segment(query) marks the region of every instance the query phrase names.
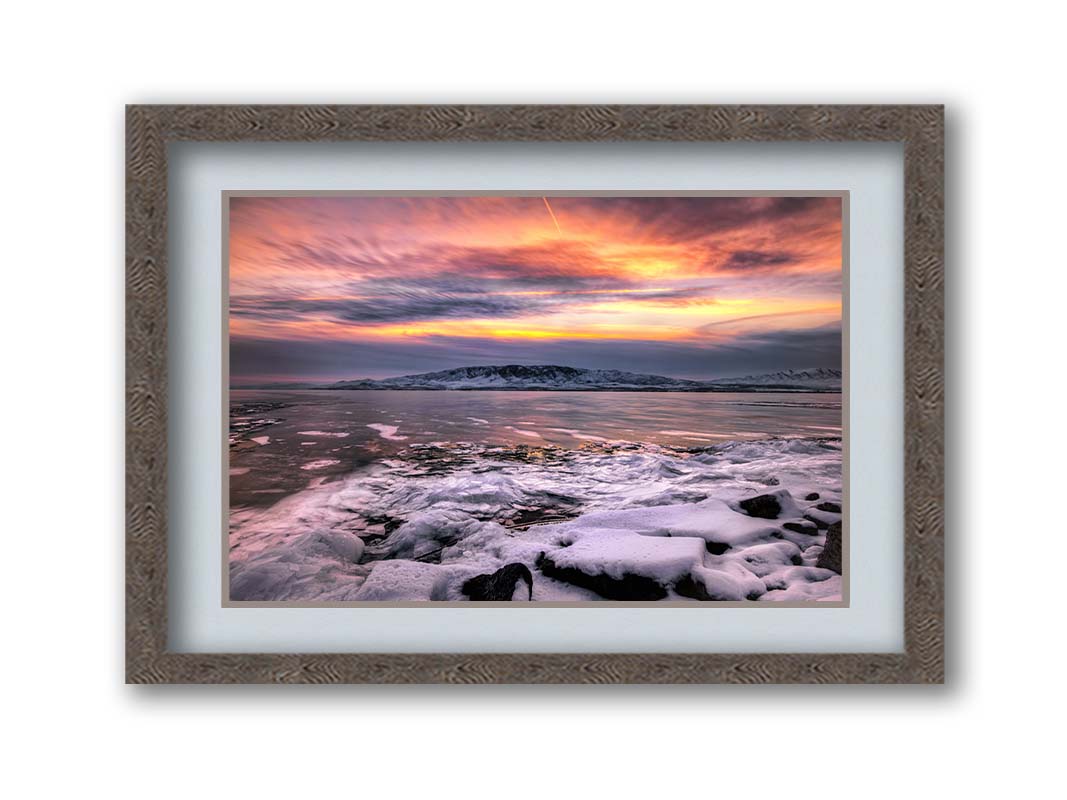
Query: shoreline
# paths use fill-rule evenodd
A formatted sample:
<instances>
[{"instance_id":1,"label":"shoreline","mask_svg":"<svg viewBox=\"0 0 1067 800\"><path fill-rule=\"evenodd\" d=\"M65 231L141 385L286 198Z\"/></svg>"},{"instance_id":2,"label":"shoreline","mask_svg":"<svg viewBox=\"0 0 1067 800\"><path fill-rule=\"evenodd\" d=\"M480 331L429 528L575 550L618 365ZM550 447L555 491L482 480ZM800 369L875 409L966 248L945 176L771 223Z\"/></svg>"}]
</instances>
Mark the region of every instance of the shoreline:
<instances>
[{"instance_id":1,"label":"shoreline","mask_svg":"<svg viewBox=\"0 0 1067 800\"><path fill-rule=\"evenodd\" d=\"M266 509L230 509L230 568L232 601L370 601L425 602L464 600L467 582L520 564L531 572L530 598L540 602L654 599L707 601L840 599L841 576L817 566L829 527L841 520L841 437L825 436L732 441L685 449L637 442L599 444L577 450L519 445L495 446L460 443L415 444L371 467L291 494ZM773 517L752 515L742 505L752 498L770 496L779 507Z\"/></svg>"}]
</instances>

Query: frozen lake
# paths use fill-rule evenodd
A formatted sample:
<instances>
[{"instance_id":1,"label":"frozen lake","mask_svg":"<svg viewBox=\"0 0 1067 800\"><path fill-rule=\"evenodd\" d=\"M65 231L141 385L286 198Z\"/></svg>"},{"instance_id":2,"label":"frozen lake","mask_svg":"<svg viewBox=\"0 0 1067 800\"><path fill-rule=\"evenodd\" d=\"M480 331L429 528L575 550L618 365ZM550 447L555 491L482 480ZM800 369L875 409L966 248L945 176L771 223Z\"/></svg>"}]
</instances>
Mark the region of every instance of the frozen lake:
<instances>
[{"instance_id":1,"label":"frozen lake","mask_svg":"<svg viewBox=\"0 0 1067 800\"><path fill-rule=\"evenodd\" d=\"M347 473L414 444L443 441L503 445L547 445L574 450L589 442L621 441L685 447L704 446L721 442L791 436L841 436L841 395L830 393L724 393L457 391L235 390L231 392L231 422L279 421L235 435L239 446L231 450L231 505L265 504L308 484L313 478Z\"/></svg>"},{"instance_id":2,"label":"frozen lake","mask_svg":"<svg viewBox=\"0 0 1067 800\"><path fill-rule=\"evenodd\" d=\"M513 562L535 567L539 554L588 538L592 570L604 568L604 554L615 553L628 571L643 570L670 588L678 582L670 571L694 558L689 543L663 541L663 537L691 537L698 551L702 581L711 585L737 571L716 598L808 599L809 585L822 585L817 600L835 596L827 570L814 570L827 525L819 513L791 500L813 494L837 504L841 499L841 395L832 393L733 393L481 391L233 390L230 397L231 590L235 599L425 600L459 598L461 579ZM756 523L736 509L736 501L767 491L784 491L782 519L796 517L792 530L764 521ZM592 590L537 575L534 600L603 600ZM784 559L778 572L752 568L741 554L756 546L762 559ZM584 529L603 512L616 513L608 528ZM368 582L375 565L386 561L396 573L391 580L384 567ZM562 545L550 537L572 530ZM623 534L638 531L636 547Z\"/></svg>"}]
</instances>

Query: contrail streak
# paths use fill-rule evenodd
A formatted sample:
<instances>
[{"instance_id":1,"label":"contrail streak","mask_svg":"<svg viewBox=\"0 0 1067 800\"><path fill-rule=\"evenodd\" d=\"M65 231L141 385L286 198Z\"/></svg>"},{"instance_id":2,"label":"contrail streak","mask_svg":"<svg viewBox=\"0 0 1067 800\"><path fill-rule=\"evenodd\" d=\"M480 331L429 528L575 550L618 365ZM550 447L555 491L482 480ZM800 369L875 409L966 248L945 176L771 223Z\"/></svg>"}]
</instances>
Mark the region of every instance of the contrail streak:
<instances>
[{"instance_id":1,"label":"contrail streak","mask_svg":"<svg viewBox=\"0 0 1067 800\"><path fill-rule=\"evenodd\" d=\"M542 197L546 208L552 219L553 223L554 223L558 233L562 236L562 231L555 215L552 208L549 203L547 197Z\"/></svg>"}]
</instances>

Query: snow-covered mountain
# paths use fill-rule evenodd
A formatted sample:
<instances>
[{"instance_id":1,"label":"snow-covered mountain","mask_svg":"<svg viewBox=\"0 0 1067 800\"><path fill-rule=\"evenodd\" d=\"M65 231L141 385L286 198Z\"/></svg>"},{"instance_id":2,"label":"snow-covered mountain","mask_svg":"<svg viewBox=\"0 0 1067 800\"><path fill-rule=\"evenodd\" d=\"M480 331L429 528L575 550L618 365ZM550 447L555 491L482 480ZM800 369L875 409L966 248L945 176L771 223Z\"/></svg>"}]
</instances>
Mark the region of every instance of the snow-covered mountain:
<instances>
[{"instance_id":1,"label":"snow-covered mountain","mask_svg":"<svg viewBox=\"0 0 1067 800\"><path fill-rule=\"evenodd\" d=\"M321 388L381 390L390 389L447 390L531 390L564 391L841 391L841 372L833 369L791 370L772 374L720 379L705 382L612 370L597 370L555 365L502 365L468 367L376 380L366 379L337 382Z\"/></svg>"},{"instance_id":2,"label":"snow-covered mountain","mask_svg":"<svg viewBox=\"0 0 1067 800\"><path fill-rule=\"evenodd\" d=\"M377 380L343 381L333 384L328 388L345 389L423 389L488 390L621 391L645 390L658 391L699 391L704 387L700 382L653 375L629 373L616 370L595 370L553 365L504 365L465 367L435 372Z\"/></svg>"},{"instance_id":3,"label":"snow-covered mountain","mask_svg":"<svg viewBox=\"0 0 1067 800\"><path fill-rule=\"evenodd\" d=\"M750 391L754 390L829 391L841 391L842 375L841 370L829 368L818 368L805 370L788 370L772 373L731 378L720 378L707 383L712 386L718 388Z\"/></svg>"}]
</instances>

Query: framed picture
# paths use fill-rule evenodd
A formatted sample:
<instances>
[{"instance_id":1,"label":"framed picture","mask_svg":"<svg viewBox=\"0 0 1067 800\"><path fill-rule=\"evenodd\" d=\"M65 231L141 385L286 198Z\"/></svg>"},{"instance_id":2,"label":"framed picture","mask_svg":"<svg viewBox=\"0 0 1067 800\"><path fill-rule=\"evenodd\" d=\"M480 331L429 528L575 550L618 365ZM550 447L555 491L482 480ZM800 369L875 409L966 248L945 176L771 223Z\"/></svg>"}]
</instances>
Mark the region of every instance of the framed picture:
<instances>
[{"instance_id":1,"label":"framed picture","mask_svg":"<svg viewBox=\"0 0 1067 800\"><path fill-rule=\"evenodd\" d=\"M933 106L470 107L130 106L127 121L127 680L131 682L655 682L934 683L943 681L943 111Z\"/></svg>"}]
</instances>

